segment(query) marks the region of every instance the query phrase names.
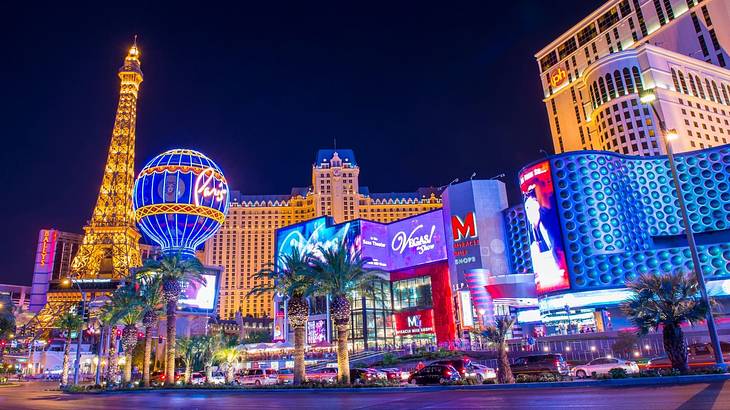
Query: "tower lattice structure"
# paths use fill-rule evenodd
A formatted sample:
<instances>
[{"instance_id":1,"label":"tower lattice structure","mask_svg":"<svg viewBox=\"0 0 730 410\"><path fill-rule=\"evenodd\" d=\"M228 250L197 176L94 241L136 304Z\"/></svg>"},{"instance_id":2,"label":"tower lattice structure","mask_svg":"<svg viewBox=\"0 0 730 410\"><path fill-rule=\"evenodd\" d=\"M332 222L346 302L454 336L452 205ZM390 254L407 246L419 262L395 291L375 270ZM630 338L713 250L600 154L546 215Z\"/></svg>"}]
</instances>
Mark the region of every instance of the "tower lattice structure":
<instances>
[{"instance_id":1,"label":"tower lattice structure","mask_svg":"<svg viewBox=\"0 0 730 410\"><path fill-rule=\"evenodd\" d=\"M83 241L71 264L70 274L75 279L104 279L100 281L75 282L76 286L64 284L62 280L55 280L49 283L46 306L17 331L19 337L39 337L52 327L56 318L82 300L78 287L84 288L86 301L112 292L122 278L129 274L130 268L141 266L141 258L139 240L141 236L136 227L132 202L132 195L134 183L134 166L136 113L138 93L143 77L140 65L140 53L136 43L130 49L118 74L121 81L119 102L101 186L92 216L84 230Z\"/></svg>"},{"instance_id":2,"label":"tower lattice structure","mask_svg":"<svg viewBox=\"0 0 730 410\"><path fill-rule=\"evenodd\" d=\"M135 43L130 49L118 74L121 81L120 94L112 135L101 186L93 213L88 225L84 227L84 237L83 242L72 263L71 272L76 278L94 278L101 277L118 279L127 275L130 269L141 265L139 243L140 235L136 227L132 202L132 193L135 179L134 170L136 115L138 94L143 77L140 62L140 52Z\"/></svg>"}]
</instances>

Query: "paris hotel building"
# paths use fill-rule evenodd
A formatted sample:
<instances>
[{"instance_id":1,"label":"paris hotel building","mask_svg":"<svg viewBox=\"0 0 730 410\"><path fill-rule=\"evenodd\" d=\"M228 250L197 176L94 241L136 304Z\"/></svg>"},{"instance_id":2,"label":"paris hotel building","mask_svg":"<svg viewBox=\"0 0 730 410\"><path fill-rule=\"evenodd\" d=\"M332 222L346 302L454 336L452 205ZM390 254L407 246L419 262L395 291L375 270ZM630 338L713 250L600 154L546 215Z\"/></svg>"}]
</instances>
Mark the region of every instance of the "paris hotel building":
<instances>
[{"instance_id":1,"label":"paris hotel building","mask_svg":"<svg viewBox=\"0 0 730 410\"><path fill-rule=\"evenodd\" d=\"M672 144L676 152L691 151L730 143L730 71L726 68L730 61L730 0L610 0L554 40L536 54L555 153L580 150L603 150L626 154L650 156L667 153L659 136L659 123L651 107L641 102L641 95L650 91L656 98L653 104L669 129L675 129L680 137Z\"/></svg>"},{"instance_id":2,"label":"paris hotel building","mask_svg":"<svg viewBox=\"0 0 730 410\"><path fill-rule=\"evenodd\" d=\"M233 319L239 310L243 316L264 317L273 317L273 295L246 296L248 292L259 283L254 274L274 260L274 237L276 229L320 216L330 216L338 223L360 218L380 222L390 222L436 209L441 208L440 192L435 188L421 188L415 192L401 193L370 193L367 187L360 186L359 176L360 170L353 151L348 149L323 149L318 151L312 170L312 183L310 187L292 189L291 193L283 195L245 195L235 191L231 192L231 206L225 222L219 232L205 243L204 264L223 267L217 312L221 319Z\"/></svg>"}]
</instances>

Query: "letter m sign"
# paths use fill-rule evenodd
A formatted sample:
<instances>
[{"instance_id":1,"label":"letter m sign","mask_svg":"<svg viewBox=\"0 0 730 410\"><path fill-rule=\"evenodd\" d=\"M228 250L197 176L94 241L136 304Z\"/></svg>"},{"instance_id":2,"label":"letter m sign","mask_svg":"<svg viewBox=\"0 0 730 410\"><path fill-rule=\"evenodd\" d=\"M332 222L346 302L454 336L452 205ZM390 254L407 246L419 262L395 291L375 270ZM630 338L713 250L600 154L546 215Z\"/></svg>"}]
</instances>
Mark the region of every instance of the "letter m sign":
<instances>
[{"instance_id":1,"label":"letter m sign","mask_svg":"<svg viewBox=\"0 0 730 410\"><path fill-rule=\"evenodd\" d=\"M475 238L477 235L477 228L476 226L474 212L469 212L463 220L457 215L452 215L452 219L451 221L453 238L455 242L459 241L466 238Z\"/></svg>"}]
</instances>

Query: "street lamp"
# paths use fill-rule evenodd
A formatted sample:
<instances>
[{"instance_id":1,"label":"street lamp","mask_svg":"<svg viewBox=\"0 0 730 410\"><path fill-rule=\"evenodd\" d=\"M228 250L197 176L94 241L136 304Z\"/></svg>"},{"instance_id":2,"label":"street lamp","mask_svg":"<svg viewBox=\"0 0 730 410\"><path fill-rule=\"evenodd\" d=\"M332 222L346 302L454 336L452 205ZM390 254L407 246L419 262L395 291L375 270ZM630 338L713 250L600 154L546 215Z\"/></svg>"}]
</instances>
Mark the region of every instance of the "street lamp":
<instances>
[{"instance_id":1,"label":"street lamp","mask_svg":"<svg viewBox=\"0 0 730 410\"><path fill-rule=\"evenodd\" d=\"M675 129L667 129L664 121L656 108L654 103L657 97L653 89L644 91L640 97L642 103L650 105L659 125L669 164L678 199L681 216L684 226L693 265L693 269L700 288L702 300L708 306L707 321L708 330L712 344L717 367L722 370L727 370L727 365L725 364L718 335L714 318L708 296L705 281L696 247L694 236L688 215L676 167L671 141L678 139L679 135Z\"/></svg>"},{"instance_id":2,"label":"street lamp","mask_svg":"<svg viewBox=\"0 0 730 410\"><path fill-rule=\"evenodd\" d=\"M65 286L70 286L71 284L75 284L79 290L81 294L82 299L81 306L81 316L82 320L80 325L77 331L77 345L75 362L74 367L74 375L73 384L78 386L79 380L80 362L82 338L83 320L85 315L86 297L86 293L81 287L78 281L75 281L69 278L64 278L61 283Z\"/></svg>"}]
</instances>

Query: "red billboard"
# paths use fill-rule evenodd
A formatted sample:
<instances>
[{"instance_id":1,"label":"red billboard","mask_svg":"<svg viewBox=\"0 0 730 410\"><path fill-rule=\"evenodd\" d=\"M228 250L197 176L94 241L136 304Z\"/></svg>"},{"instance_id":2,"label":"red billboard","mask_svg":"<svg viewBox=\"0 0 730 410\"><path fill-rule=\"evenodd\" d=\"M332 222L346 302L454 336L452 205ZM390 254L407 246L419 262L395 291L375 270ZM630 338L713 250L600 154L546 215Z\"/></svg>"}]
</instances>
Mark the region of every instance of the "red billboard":
<instances>
[{"instance_id":1,"label":"red billboard","mask_svg":"<svg viewBox=\"0 0 730 410\"><path fill-rule=\"evenodd\" d=\"M394 313L396 328L396 335L408 335L428 333L434 333L433 309L421 310Z\"/></svg>"},{"instance_id":2,"label":"red billboard","mask_svg":"<svg viewBox=\"0 0 730 410\"><path fill-rule=\"evenodd\" d=\"M569 289L570 285L554 189L548 160L523 169L519 174L520 188L522 193L526 217L529 223L530 243L530 250L535 276L536 290L538 295L559 290Z\"/></svg>"}]
</instances>

